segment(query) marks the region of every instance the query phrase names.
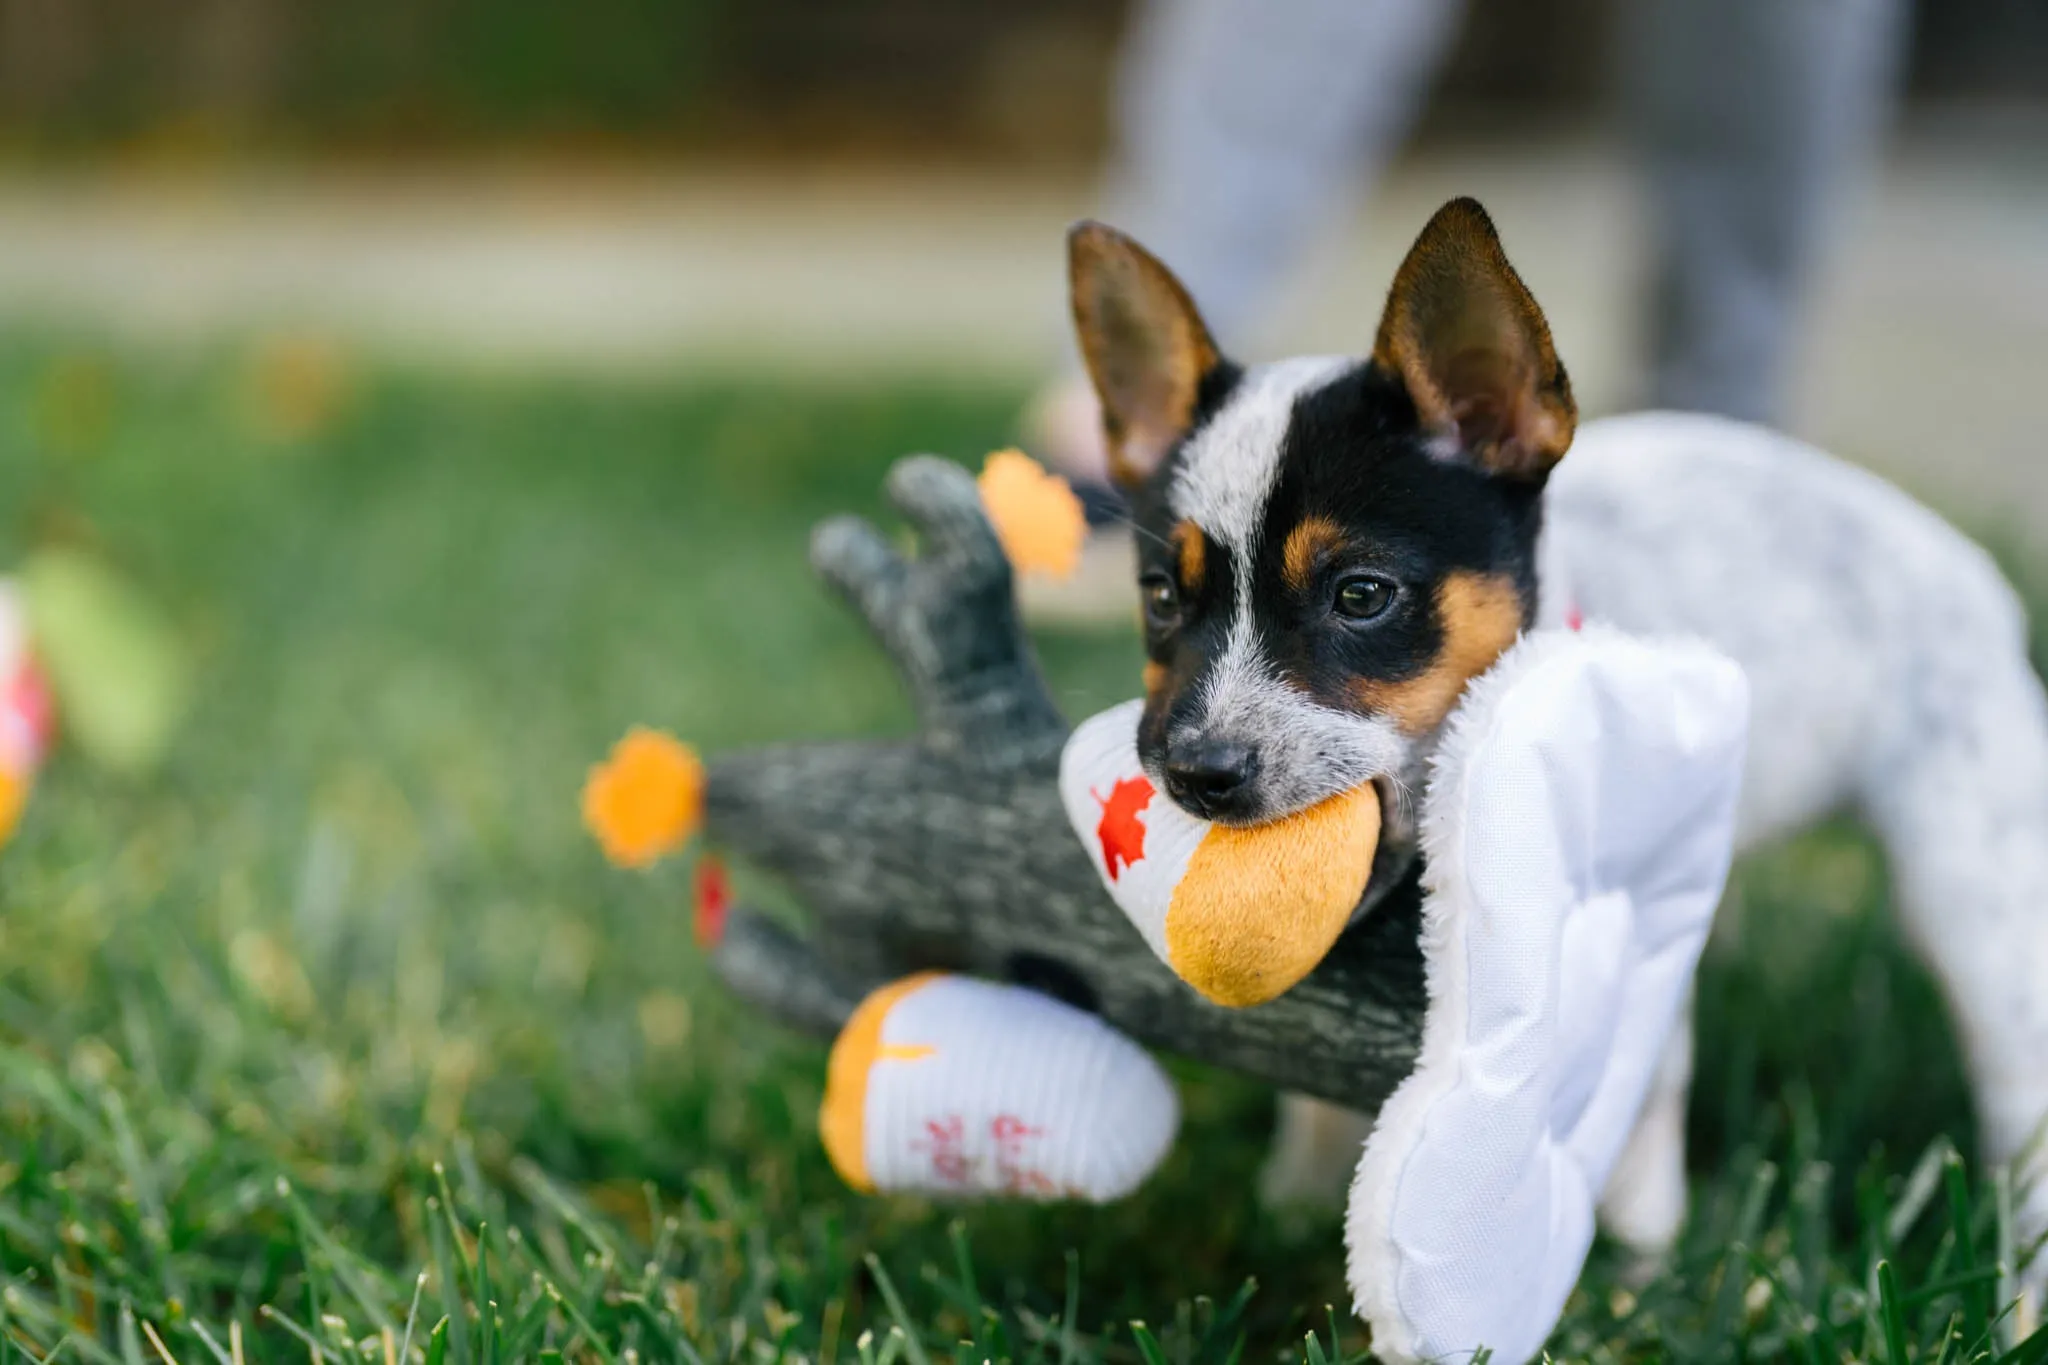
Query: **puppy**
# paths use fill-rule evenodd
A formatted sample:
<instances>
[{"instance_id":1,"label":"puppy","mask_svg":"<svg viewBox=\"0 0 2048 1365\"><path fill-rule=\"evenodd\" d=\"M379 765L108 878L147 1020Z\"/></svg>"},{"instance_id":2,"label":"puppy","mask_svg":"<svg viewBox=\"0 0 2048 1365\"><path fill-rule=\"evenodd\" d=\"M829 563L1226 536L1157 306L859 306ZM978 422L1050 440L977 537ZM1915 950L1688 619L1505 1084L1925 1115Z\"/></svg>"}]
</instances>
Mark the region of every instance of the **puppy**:
<instances>
[{"instance_id":1,"label":"puppy","mask_svg":"<svg viewBox=\"0 0 2048 1365\"><path fill-rule=\"evenodd\" d=\"M1147 660L1140 755L1157 787L1191 813L1233 825L1273 820L1369 779L1378 786L1387 820L1362 914L1415 857L1414 802L1445 720L1464 688L1528 628L1596 618L1642 634L1703 636L1749 673L1754 719L1739 838L1749 845L1845 806L1860 810L1884 838L1909 937L1942 981L1958 1023L1991 1161L2022 1161L2023 1236L2048 1228L2048 1167L2031 1141L2048 1113L2048 704L2028 663L2018 601L1982 551L1891 486L1776 433L1704 415L1639 414L1579 426L1570 387L1543 316L1478 203L1450 202L1426 226L1395 277L1369 354L1243 366L1224 358L1184 289L1161 263L1114 229L1086 222L1070 233L1071 305L1116 474L1134 510ZM1668 1247L1684 1216L1683 1118L1692 1052L1679 1036L1602 1204L1609 1230L1646 1254ZM1342 1186L1363 1127L1290 1101L1266 1188L1274 1197Z\"/></svg>"}]
</instances>

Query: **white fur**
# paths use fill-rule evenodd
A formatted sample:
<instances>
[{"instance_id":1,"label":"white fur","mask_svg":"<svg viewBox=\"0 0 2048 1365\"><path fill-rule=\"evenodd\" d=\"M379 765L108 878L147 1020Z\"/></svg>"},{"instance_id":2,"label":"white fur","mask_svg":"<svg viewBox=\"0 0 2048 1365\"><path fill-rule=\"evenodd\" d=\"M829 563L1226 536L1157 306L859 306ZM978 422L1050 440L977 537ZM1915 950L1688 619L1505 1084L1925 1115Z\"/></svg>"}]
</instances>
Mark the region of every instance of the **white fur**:
<instances>
[{"instance_id":1,"label":"white fur","mask_svg":"<svg viewBox=\"0 0 2048 1365\"><path fill-rule=\"evenodd\" d=\"M1237 606L1223 655L1199 685L1194 718L1176 727L1176 736L1190 742L1202 734L1226 734L1255 744L1263 763L1258 781L1267 808L1282 811L1302 808L1329 794L1375 777L1401 774L1409 764L1410 744L1391 721L1321 705L1299 689L1288 685L1266 658L1244 603Z\"/></svg>"},{"instance_id":2,"label":"white fur","mask_svg":"<svg viewBox=\"0 0 2048 1365\"><path fill-rule=\"evenodd\" d=\"M1284 437L1297 400L1359 363L1347 357L1299 357L1247 370L1226 404L1188 440L1169 493L1169 505L1177 518L1193 520L1245 565L1254 549L1261 516L1279 473Z\"/></svg>"}]
</instances>

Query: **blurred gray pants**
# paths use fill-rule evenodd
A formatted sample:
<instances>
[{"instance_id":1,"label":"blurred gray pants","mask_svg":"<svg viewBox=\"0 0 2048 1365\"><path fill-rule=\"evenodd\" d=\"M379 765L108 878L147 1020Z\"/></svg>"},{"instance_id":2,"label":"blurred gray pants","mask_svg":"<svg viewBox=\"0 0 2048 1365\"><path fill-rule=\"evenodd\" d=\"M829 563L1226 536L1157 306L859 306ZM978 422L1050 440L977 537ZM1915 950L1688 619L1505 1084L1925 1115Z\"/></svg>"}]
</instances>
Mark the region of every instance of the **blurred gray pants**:
<instances>
[{"instance_id":1,"label":"blurred gray pants","mask_svg":"<svg viewBox=\"0 0 2048 1365\"><path fill-rule=\"evenodd\" d=\"M1624 0L1624 113L1644 165L1652 227L1650 403L1766 420L1776 416L1812 256L1845 174L1866 156L1885 118L1900 44L1904 0ZM1186 281L1211 323L1227 340L1268 299L1318 223L1382 168L1409 126L1463 11L1460 0L1146 0L1126 49L1117 113L1122 145L1106 215L1157 251Z\"/></svg>"}]
</instances>

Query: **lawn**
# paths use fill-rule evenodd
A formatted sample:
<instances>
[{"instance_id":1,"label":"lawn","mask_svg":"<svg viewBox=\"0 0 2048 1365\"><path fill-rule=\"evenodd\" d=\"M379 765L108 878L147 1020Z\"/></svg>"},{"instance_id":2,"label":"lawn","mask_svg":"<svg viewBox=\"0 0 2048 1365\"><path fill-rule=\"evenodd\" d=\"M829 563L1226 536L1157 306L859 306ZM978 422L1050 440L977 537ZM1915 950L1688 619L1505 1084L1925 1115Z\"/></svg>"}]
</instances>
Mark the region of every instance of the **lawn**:
<instances>
[{"instance_id":1,"label":"lawn","mask_svg":"<svg viewBox=\"0 0 2048 1365\"><path fill-rule=\"evenodd\" d=\"M1243 1080L1178 1066L1188 1115L1179 1149L1141 1195L1109 1209L944 1206L850 1195L831 1175L814 1134L823 1052L724 999L690 944L683 866L635 876L606 866L575 819L583 770L629 723L659 723L714 750L784 738L903 731L910 717L880 656L804 569L806 529L826 512L875 509L881 471L910 449L972 459L1010 437L1012 391L567 386L386 371L307 345L256 347L176 362L41 338L0 342L0 545L76 544L119 566L179 623L200 683L169 760L146 779L116 779L60 753L0 865L0 1360L480 1359L929 1361L1212 1362L1356 1356L1365 1342L1345 1308L1338 1218L1263 1220L1250 1193L1272 1098ZM1672 1272L1636 1291L1601 1247L1553 1346L1568 1359L1959 1359L1999 1335L2000 1181L1948 1155L1972 1150L1967 1097L1934 989L1898 947L1873 846L1841 825L1743 865L1703 977L1693 1225ZM1115 633L1042 640L1054 688L1074 715L1129 694L1136 647Z\"/></svg>"}]
</instances>

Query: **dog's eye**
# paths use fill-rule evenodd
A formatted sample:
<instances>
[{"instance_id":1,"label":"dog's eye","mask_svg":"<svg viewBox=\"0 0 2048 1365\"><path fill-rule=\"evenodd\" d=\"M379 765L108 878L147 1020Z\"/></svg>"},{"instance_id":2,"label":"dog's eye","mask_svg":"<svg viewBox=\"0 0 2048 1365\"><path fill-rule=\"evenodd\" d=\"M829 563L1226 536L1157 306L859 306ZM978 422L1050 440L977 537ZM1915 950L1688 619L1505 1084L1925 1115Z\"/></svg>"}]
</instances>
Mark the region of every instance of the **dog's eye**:
<instances>
[{"instance_id":1,"label":"dog's eye","mask_svg":"<svg viewBox=\"0 0 2048 1365\"><path fill-rule=\"evenodd\" d=\"M1177 588L1172 579L1162 574L1146 574L1139 582L1147 626L1156 631L1170 630L1179 624L1180 606Z\"/></svg>"},{"instance_id":2,"label":"dog's eye","mask_svg":"<svg viewBox=\"0 0 2048 1365\"><path fill-rule=\"evenodd\" d=\"M1339 615L1355 621L1371 620L1383 614L1393 602L1397 587L1389 580L1371 575L1355 575L1341 580L1336 589L1334 608Z\"/></svg>"}]
</instances>

